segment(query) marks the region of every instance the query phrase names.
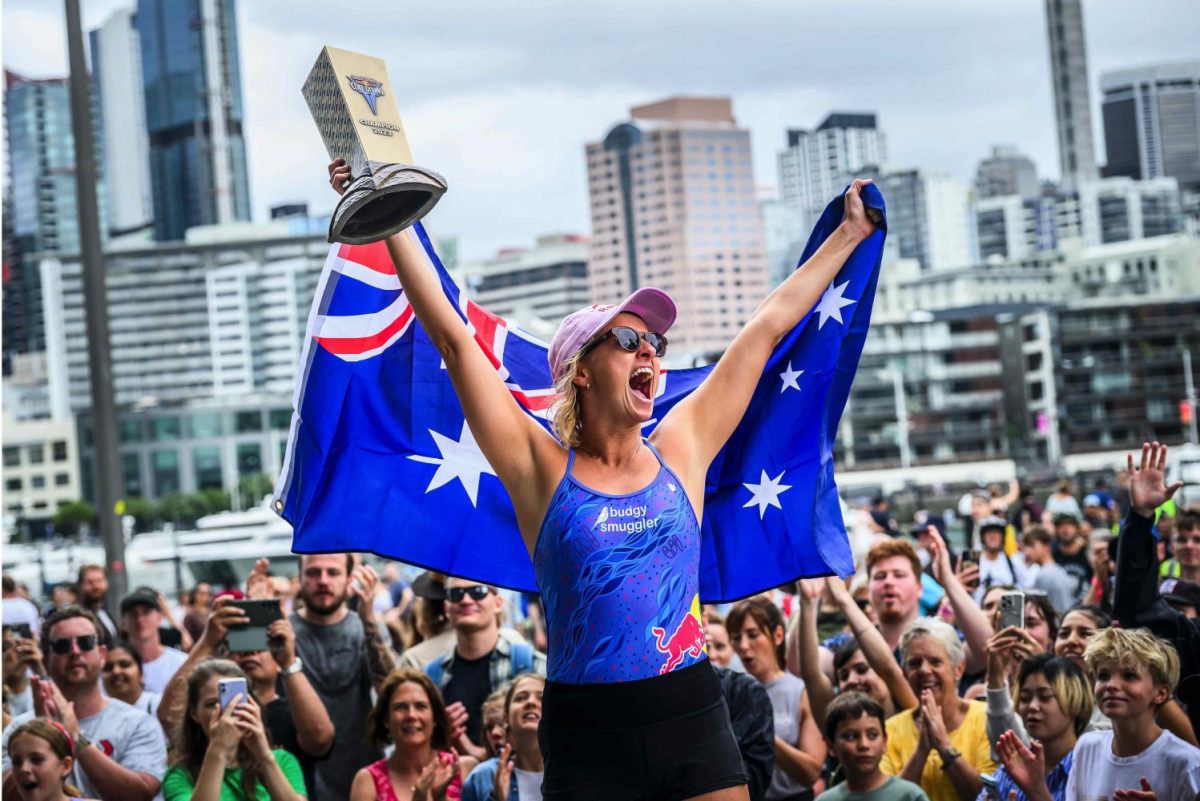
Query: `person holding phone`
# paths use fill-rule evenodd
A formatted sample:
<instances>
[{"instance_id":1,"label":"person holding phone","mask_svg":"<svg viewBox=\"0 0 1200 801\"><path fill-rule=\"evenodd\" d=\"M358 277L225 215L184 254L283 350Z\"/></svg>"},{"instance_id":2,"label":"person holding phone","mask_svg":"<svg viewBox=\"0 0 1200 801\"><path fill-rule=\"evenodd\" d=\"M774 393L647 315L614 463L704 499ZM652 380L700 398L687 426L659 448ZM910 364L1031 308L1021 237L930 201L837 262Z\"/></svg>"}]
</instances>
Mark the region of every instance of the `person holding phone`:
<instances>
[{"instance_id":1,"label":"person holding phone","mask_svg":"<svg viewBox=\"0 0 1200 801\"><path fill-rule=\"evenodd\" d=\"M240 689L222 705L220 684L222 679L241 678L241 689L246 687L246 675L236 664L227 660L213 659L200 662L187 678L187 712L177 723L173 763L163 777L163 801L258 801L264 791L269 801L304 801L307 797L301 769L295 757L285 750L273 747L269 734L263 722L261 709L252 692Z\"/></svg>"},{"instance_id":2,"label":"person holding phone","mask_svg":"<svg viewBox=\"0 0 1200 801\"><path fill-rule=\"evenodd\" d=\"M10 625L6 623L3 627L3 685L5 710L13 717L33 710L33 698L30 677L46 675L40 648L32 635L31 627L26 623L17 623Z\"/></svg>"},{"instance_id":3,"label":"person holding phone","mask_svg":"<svg viewBox=\"0 0 1200 801\"><path fill-rule=\"evenodd\" d=\"M314 788L315 766L328 756L334 740L334 726L327 711L305 673L301 659L296 655L294 630L287 619L277 619L267 629L270 648L258 651L232 652L231 659L244 671L252 692L262 706L262 717L274 743L295 756L301 767L306 787Z\"/></svg>"}]
</instances>

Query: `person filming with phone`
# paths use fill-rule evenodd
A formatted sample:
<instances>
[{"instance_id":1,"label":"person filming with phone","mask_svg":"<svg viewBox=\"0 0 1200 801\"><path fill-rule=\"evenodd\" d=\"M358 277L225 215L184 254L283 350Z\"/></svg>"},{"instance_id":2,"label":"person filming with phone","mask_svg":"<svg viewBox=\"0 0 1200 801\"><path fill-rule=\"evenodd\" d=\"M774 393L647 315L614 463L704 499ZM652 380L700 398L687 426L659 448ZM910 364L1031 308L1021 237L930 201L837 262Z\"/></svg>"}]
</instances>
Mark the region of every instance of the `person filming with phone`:
<instances>
[{"instance_id":1,"label":"person filming with phone","mask_svg":"<svg viewBox=\"0 0 1200 801\"><path fill-rule=\"evenodd\" d=\"M186 713L178 719L174 741L173 763L163 778L163 801L256 801L265 795L272 801L305 801L307 794L299 764L293 755L283 749L274 747L263 720L262 708L249 689L245 673L235 663L222 659L210 659L198 664L187 678Z\"/></svg>"}]
</instances>

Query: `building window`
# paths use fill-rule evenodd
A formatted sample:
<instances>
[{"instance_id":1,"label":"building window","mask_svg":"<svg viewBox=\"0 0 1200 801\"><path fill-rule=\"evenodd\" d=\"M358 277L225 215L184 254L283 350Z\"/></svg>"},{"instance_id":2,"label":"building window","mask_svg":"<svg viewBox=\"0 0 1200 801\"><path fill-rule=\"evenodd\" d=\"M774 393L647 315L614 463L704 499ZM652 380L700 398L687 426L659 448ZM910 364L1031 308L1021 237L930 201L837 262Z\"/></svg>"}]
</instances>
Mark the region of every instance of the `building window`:
<instances>
[{"instance_id":1,"label":"building window","mask_svg":"<svg viewBox=\"0 0 1200 801\"><path fill-rule=\"evenodd\" d=\"M69 474L65 473L56 473L55 476L55 486L65 486L69 485L70 481Z\"/></svg>"},{"instance_id":2,"label":"building window","mask_svg":"<svg viewBox=\"0 0 1200 801\"><path fill-rule=\"evenodd\" d=\"M261 450L260 445L256 443L238 444L236 453L238 477L263 473Z\"/></svg>"},{"instance_id":3,"label":"building window","mask_svg":"<svg viewBox=\"0 0 1200 801\"><path fill-rule=\"evenodd\" d=\"M140 497L143 493L143 488L139 457L137 453L122 453L121 458L122 471L125 494L132 497Z\"/></svg>"},{"instance_id":4,"label":"building window","mask_svg":"<svg viewBox=\"0 0 1200 801\"><path fill-rule=\"evenodd\" d=\"M219 414L210 412L193 414L190 418L191 437L199 439L217 438L221 436L221 422Z\"/></svg>"},{"instance_id":5,"label":"building window","mask_svg":"<svg viewBox=\"0 0 1200 801\"><path fill-rule=\"evenodd\" d=\"M248 433L257 432L262 430L262 416L260 410L250 410L246 411L238 411L235 415L235 429L236 433Z\"/></svg>"},{"instance_id":6,"label":"building window","mask_svg":"<svg viewBox=\"0 0 1200 801\"><path fill-rule=\"evenodd\" d=\"M4 466L19 466L21 462L20 453L20 449L16 447L5 447L3 450Z\"/></svg>"},{"instance_id":7,"label":"building window","mask_svg":"<svg viewBox=\"0 0 1200 801\"><path fill-rule=\"evenodd\" d=\"M270 424L270 428L274 430L289 430L291 425L292 409L273 409L269 412Z\"/></svg>"},{"instance_id":8,"label":"building window","mask_svg":"<svg viewBox=\"0 0 1200 801\"><path fill-rule=\"evenodd\" d=\"M143 433L142 420L134 420L124 420L120 422L120 433L119 435L121 443L133 443L143 441Z\"/></svg>"},{"instance_id":9,"label":"building window","mask_svg":"<svg viewBox=\"0 0 1200 801\"><path fill-rule=\"evenodd\" d=\"M178 452L174 450L160 450L152 452L152 468L154 491L158 497L180 491L179 459Z\"/></svg>"},{"instance_id":10,"label":"building window","mask_svg":"<svg viewBox=\"0 0 1200 801\"><path fill-rule=\"evenodd\" d=\"M40 489L45 488L46 484L45 476L41 475L36 475L31 478L31 488L36 489Z\"/></svg>"},{"instance_id":11,"label":"building window","mask_svg":"<svg viewBox=\"0 0 1200 801\"><path fill-rule=\"evenodd\" d=\"M21 479L14 478L6 480L6 489L9 491L20 491L23 487L23 483Z\"/></svg>"},{"instance_id":12,"label":"building window","mask_svg":"<svg viewBox=\"0 0 1200 801\"><path fill-rule=\"evenodd\" d=\"M67 461L68 457L66 441L56 441L52 443L52 450L53 460L56 462L62 462Z\"/></svg>"},{"instance_id":13,"label":"building window","mask_svg":"<svg viewBox=\"0 0 1200 801\"><path fill-rule=\"evenodd\" d=\"M44 445L31 445L28 450L29 460L31 464L42 464L45 460Z\"/></svg>"},{"instance_id":14,"label":"building window","mask_svg":"<svg viewBox=\"0 0 1200 801\"><path fill-rule=\"evenodd\" d=\"M175 417L162 417L151 420L152 439L156 441L167 441L180 439L181 433L181 426L179 418Z\"/></svg>"},{"instance_id":15,"label":"building window","mask_svg":"<svg viewBox=\"0 0 1200 801\"><path fill-rule=\"evenodd\" d=\"M193 449L193 460L197 489L201 490L213 488L220 489L223 485L223 481L220 449L215 446L204 446Z\"/></svg>"}]
</instances>

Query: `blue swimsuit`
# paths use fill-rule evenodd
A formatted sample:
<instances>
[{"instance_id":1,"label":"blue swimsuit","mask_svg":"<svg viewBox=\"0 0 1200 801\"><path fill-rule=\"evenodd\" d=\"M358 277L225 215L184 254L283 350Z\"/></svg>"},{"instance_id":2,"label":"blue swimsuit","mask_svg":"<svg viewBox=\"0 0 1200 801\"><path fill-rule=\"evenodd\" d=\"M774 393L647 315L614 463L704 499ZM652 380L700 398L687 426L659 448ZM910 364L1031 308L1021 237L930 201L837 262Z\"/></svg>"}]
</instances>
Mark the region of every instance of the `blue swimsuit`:
<instances>
[{"instance_id":1,"label":"blue swimsuit","mask_svg":"<svg viewBox=\"0 0 1200 801\"><path fill-rule=\"evenodd\" d=\"M549 644L548 680L573 684L611 683L655 677L707 659L699 606L700 527L683 485L646 440L661 466L650 486L628 495L610 495L587 487L571 476L575 453L569 450L566 472L549 505L534 551L535 572L546 612Z\"/></svg>"}]
</instances>

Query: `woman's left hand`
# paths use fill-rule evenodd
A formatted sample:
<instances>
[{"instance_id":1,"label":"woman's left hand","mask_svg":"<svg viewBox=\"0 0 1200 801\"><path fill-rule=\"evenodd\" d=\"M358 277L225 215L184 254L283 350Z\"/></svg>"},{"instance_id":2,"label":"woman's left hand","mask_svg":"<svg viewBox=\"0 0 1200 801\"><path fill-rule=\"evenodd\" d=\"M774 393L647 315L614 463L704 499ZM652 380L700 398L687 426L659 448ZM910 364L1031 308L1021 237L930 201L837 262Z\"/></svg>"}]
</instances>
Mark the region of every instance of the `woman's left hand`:
<instances>
[{"instance_id":1,"label":"woman's left hand","mask_svg":"<svg viewBox=\"0 0 1200 801\"><path fill-rule=\"evenodd\" d=\"M241 740L254 757L262 761L268 761L271 757L271 750L262 720L260 708L252 698L248 697L238 705L233 714L234 720L238 728L242 733Z\"/></svg>"},{"instance_id":2,"label":"woman's left hand","mask_svg":"<svg viewBox=\"0 0 1200 801\"><path fill-rule=\"evenodd\" d=\"M921 706L921 713L924 718L931 744L934 749L940 752L948 749L951 745L942 715L942 711L931 690L927 689L922 691L920 700Z\"/></svg>"},{"instance_id":3,"label":"woman's left hand","mask_svg":"<svg viewBox=\"0 0 1200 801\"><path fill-rule=\"evenodd\" d=\"M436 753L433 759L422 771L418 778L413 791L413 801L445 801L447 789L458 773L458 754L452 753Z\"/></svg>"},{"instance_id":4,"label":"woman's left hand","mask_svg":"<svg viewBox=\"0 0 1200 801\"><path fill-rule=\"evenodd\" d=\"M843 222L854 235L864 240L872 234L881 218L878 211L874 209L866 209L860 195L861 189L872 181L865 179L855 179L844 195L845 210Z\"/></svg>"}]
</instances>

